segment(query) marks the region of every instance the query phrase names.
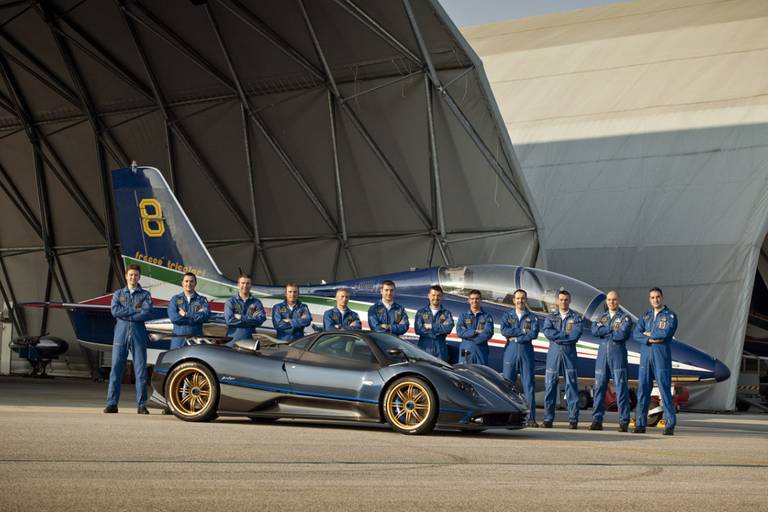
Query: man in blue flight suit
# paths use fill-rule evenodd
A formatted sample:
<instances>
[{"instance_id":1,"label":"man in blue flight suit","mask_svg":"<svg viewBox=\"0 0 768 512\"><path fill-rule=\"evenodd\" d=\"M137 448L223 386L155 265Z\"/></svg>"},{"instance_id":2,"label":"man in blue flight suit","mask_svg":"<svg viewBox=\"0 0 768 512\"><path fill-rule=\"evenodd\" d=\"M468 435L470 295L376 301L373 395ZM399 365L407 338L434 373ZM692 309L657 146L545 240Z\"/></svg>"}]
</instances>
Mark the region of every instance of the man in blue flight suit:
<instances>
[{"instance_id":1,"label":"man in blue flight suit","mask_svg":"<svg viewBox=\"0 0 768 512\"><path fill-rule=\"evenodd\" d=\"M286 341L292 341L304 336L304 329L311 324L312 320L311 314L307 306L299 301L299 288L297 284L293 283L287 283L285 289L285 300L274 305L272 311L272 322L277 334L277 338Z\"/></svg>"},{"instance_id":2,"label":"man in blue flight suit","mask_svg":"<svg viewBox=\"0 0 768 512\"><path fill-rule=\"evenodd\" d=\"M173 324L173 335L170 348L174 349L184 346L186 342L185 336L203 336L203 324L210 318L210 309L206 298L196 293L195 289L197 281L194 273L188 272L183 275L182 284L183 292L173 296L170 300L167 307L168 317Z\"/></svg>"},{"instance_id":3,"label":"man in blue flight suit","mask_svg":"<svg viewBox=\"0 0 768 512\"><path fill-rule=\"evenodd\" d=\"M111 304L111 312L116 321L114 332L112 356L112 365L110 374L107 401L103 413L117 413L123 375L129 351L132 355L136 385L137 413L142 414L149 414L146 404L147 396L147 370L146 366L148 337L144 322L150 318L153 306L151 295L139 285L142 270L136 265L128 265L125 276L127 286L113 293Z\"/></svg>"},{"instance_id":4,"label":"man in blue flight suit","mask_svg":"<svg viewBox=\"0 0 768 512\"><path fill-rule=\"evenodd\" d=\"M381 295L381 299L371 306L368 311L368 324L372 332L388 333L397 336L407 333L410 324L406 310L400 305L394 301L395 283L389 279L382 282L380 290Z\"/></svg>"},{"instance_id":5,"label":"man in blue flight suit","mask_svg":"<svg viewBox=\"0 0 768 512\"><path fill-rule=\"evenodd\" d=\"M577 355L576 344L582 333L582 317L570 309L571 293L565 290L560 290L558 294L558 311L551 313L545 318L543 329L545 335L549 341L549 347L546 360L545 383L545 403L544 428L552 428L555 414L555 405L558 392L558 380L561 366L563 370L566 387L566 397L568 406L569 428L574 430L578 428L579 409L577 373Z\"/></svg>"},{"instance_id":6,"label":"man in blue flight suit","mask_svg":"<svg viewBox=\"0 0 768 512\"><path fill-rule=\"evenodd\" d=\"M482 296L480 290L471 290L468 295L469 311L462 313L458 318L456 330L458 336L463 338L459 348L460 355L459 364L465 363L487 365L489 356L488 340L492 338L494 331L493 317L481 308Z\"/></svg>"},{"instance_id":7,"label":"man in blue flight suit","mask_svg":"<svg viewBox=\"0 0 768 512\"><path fill-rule=\"evenodd\" d=\"M646 428L650 397L652 389L652 375L655 379L661 396L664 413L665 423L664 435L673 435L676 424L676 413L671 394L671 374L672 368L671 343L678 326L677 315L664 305L663 298L663 293L660 288L654 287L649 290L649 300L651 307L638 321L633 332L634 339L641 345L638 377L638 400L636 409L634 433L646 433Z\"/></svg>"},{"instance_id":8,"label":"man in blue flight suit","mask_svg":"<svg viewBox=\"0 0 768 512\"><path fill-rule=\"evenodd\" d=\"M237 285L238 287L238 294L228 299L225 304L224 313L225 320L227 327L227 335L233 339L226 345L233 346L236 340L251 339L256 328L262 325L266 318L266 314L262 302L257 298L251 297L250 293L252 285L252 281L251 276L243 274L238 277Z\"/></svg>"},{"instance_id":9,"label":"man in blue flight suit","mask_svg":"<svg viewBox=\"0 0 768 512\"><path fill-rule=\"evenodd\" d=\"M358 314L348 307L350 295L349 289L345 288L338 288L335 297L336 303L336 307L326 311L323 317L323 329L326 331L351 330L359 330L362 328L360 319Z\"/></svg>"},{"instance_id":10,"label":"man in blue flight suit","mask_svg":"<svg viewBox=\"0 0 768 512\"><path fill-rule=\"evenodd\" d=\"M434 285L429 288L428 297L429 305L417 311L414 324L415 333L419 335L418 347L430 354L448 362L448 352L446 342L446 337L453 330L454 322L451 312L441 306L443 290L439 285Z\"/></svg>"},{"instance_id":11,"label":"man in blue flight suit","mask_svg":"<svg viewBox=\"0 0 768 512\"><path fill-rule=\"evenodd\" d=\"M514 311L504 311L501 322L501 333L507 340L503 358L503 375L505 379L515 382L519 372L529 408L529 413L526 426L535 428L540 426L535 420L536 412L535 387L535 361L532 341L537 338L539 331L538 318L527 307L527 292L519 288L513 295Z\"/></svg>"},{"instance_id":12,"label":"man in blue flight suit","mask_svg":"<svg viewBox=\"0 0 768 512\"><path fill-rule=\"evenodd\" d=\"M593 335L601 339L599 346L595 369L594 400L592 420L589 430L602 430L605 410L605 396L610 372L615 385L619 417L619 432L627 432L630 418L630 405L628 385L628 358L625 343L632 333L633 322L630 316L619 308L619 296L617 292L611 290L606 297L606 304L608 309L592 326L591 331Z\"/></svg>"}]
</instances>

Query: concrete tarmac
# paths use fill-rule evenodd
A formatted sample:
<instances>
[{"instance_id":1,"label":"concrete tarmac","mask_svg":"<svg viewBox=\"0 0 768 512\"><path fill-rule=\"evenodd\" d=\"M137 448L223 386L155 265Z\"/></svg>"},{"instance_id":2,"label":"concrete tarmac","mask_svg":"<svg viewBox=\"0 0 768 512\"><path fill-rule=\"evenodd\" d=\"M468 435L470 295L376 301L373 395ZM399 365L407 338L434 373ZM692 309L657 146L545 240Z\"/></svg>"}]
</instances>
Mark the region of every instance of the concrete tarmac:
<instances>
[{"instance_id":1,"label":"concrete tarmac","mask_svg":"<svg viewBox=\"0 0 768 512\"><path fill-rule=\"evenodd\" d=\"M608 413L605 432L588 432L589 411L582 411L580 430L570 431L563 416L552 430L491 431L470 435L447 431L417 438L396 434L384 426L333 425L283 420L270 424L256 424L247 419L222 419L203 424L184 422L153 409L150 416L136 415L132 386L124 386L119 415L102 414L106 384L59 378L46 381L0 376L0 511L137 510L401 510L655 510L768 510L768 415L739 415L681 414L675 437L667 437L654 427L645 435L616 433L616 414Z\"/></svg>"}]
</instances>

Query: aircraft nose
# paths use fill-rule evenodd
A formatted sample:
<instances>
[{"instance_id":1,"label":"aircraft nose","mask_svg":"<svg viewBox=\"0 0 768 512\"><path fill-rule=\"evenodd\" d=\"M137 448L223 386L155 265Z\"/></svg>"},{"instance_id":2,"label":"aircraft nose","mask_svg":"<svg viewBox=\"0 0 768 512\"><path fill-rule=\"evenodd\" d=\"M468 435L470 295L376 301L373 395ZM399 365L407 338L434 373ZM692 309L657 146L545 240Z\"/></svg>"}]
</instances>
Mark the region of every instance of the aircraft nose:
<instances>
[{"instance_id":1,"label":"aircraft nose","mask_svg":"<svg viewBox=\"0 0 768 512\"><path fill-rule=\"evenodd\" d=\"M731 373L728 367L724 363L719 360L716 360L714 370L714 375L716 382L721 382L726 380L730 377Z\"/></svg>"}]
</instances>

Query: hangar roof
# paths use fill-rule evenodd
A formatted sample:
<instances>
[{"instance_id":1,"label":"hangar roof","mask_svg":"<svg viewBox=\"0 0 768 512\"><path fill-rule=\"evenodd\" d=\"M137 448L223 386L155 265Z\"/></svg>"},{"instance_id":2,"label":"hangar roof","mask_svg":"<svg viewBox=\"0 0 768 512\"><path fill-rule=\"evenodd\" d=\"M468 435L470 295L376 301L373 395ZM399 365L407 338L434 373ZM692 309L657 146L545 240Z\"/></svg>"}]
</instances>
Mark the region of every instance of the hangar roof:
<instances>
[{"instance_id":1,"label":"hangar roof","mask_svg":"<svg viewBox=\"0 0 768 512\"><path fill-rule=\"evenodd\" d=\"M287 1L200 0L140 1L52 0L40 1L0 1L0 153L0 282L5 300L82 300L115 288L121 275L109 188L109 170L134 162L161 168L212 253L227 274L250 269L258 282L331 280L442 263L533 263L537 250L535 220L512 148L477 58L435 0L388 2L352 0ZM25 318L38 327L45 331L45 320Z\"/></svg>"}]
</instances>

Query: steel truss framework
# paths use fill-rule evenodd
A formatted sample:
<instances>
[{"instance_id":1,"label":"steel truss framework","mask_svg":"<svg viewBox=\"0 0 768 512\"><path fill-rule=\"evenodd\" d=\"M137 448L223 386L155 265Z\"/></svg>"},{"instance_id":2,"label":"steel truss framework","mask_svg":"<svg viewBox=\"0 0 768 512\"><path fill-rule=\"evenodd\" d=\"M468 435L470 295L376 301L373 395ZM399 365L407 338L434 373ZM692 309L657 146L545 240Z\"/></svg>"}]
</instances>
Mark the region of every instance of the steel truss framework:
<instances>
[{"instance_id":1,"label":"steel truss framework","mask_svg":"<svg viewBox=\"0 0 768 512\"><path fill-rule=\"evenodd\" d=\"M274 249L324 240L338 243L331 267L334 280L339 276L342 257L354 277L360 276L360 264L353 251L357 247L410 238L430 239L425 265L455 263L451 248L456 244L529 232L534 249L527 264L534 264L537 252L536 223L520 181L519 167L478 61L435 0L402 0L387 7L404 14L416 43L402 40L354 0L327 0L325 9L337 9L394 52L389 60L397 72L382 72L382 58L371 64L379 72L363 78L339 77L328 56L309 8L317 9L312 2L296 0L301 19L295 23L310 36L314 56L304 54L239 0L191 1L204 13L227 71L221 71L201 50L156 15L151 4L136 0L115 0L144 76L140 76L112 49L101 42L77 21L77 13L89 0L68 3L40 0L0 2L0 72L6 92L0 91L0 140L23 132L31 147L37 205L29 204L9 170L0 165L0 189L40 240L37 245L5 246L0 238L0 293L6 305L17 302L15 282L7 270L6 259L29 253L44 253L46 264L45 301L51 300L54 285L62 300L84 299L73 295L69 283L78 276L67 276L60 257L93 250L108 254L110 263L103 287L105 294L123 280L109 182L110 163L125 166L130 164L129 154L113 132L119 127L154 114L161 117L169 182L179 196L178 182L186 172L178 160L181 150L204 175L214 193L219 196L245 237L204 240L209 247L242 244L252 244L251 273L259 267L270 283L278 282L268 253ZM446 220L440 149L437 144L435 108L439 105L447 109L488 164L505 191L517 202L526 221L506 228L450 228ZM423 76L423 103L427 118L430 206L426 209L409 188L387 151L352 106L360 97ZM339 118L345 117L417 217L419 229L351 233L339 152ZM281 101L325 90L335 192L334 214L308 180L305 174L262 115ZM264 212L257 211L256 185L258 174L252 141L256 135L266 142L328 229L328 233L267 236L260 229ZM239 108L245 167L240 170L249 186L249 211L242 211L221 179L221 169L207 159L199 141L184 127L186 122L207 110L233 104ZM234 16L251 31L254 41L272 46L301 71L293 76L245 84L233 54L233 43L222 29L221 16ZM187 98L169 97L157 75L158 63L146 48L148 36L159 39L211 77L224 91L202 92ZM99 180L104 210L96 209L76 180L74 171L50 141L51 136L87 124L92 134L89 150L95 153L96 166L91 175ZM95 244L68 244L53 229L48 172L56 178L70 199L103 239ZM494 141L502 150L494 152L451 93L450 86L472 74L484 90L489 111L497 126ZM99 106L77 55L86 57L137 94L131 105ZM47 29L61 59L54 65L43 60L10 30L18 17L36 15ZM464 51L464 61L460 66L436 65L424 33L425 26L441 19L456 40L453 51ZM20 70L69 106L43 115L32 111L26 94L17 77ZM32 330L22 310L12 310L12 320L18 333ZM254 99L276 93L290 93L290 97L257 108ZM426 4L437 18L418 20L413 4ZM355 82L356 92L344 95L341 87ZM38 332L46 332L48 320L44 314ZM181 116L178 107L197 109ZM446 72L454 76L444 83Z\"/></svg>"}]
</instances>

